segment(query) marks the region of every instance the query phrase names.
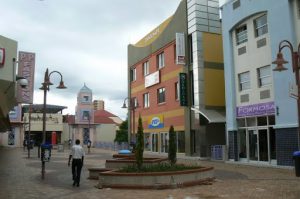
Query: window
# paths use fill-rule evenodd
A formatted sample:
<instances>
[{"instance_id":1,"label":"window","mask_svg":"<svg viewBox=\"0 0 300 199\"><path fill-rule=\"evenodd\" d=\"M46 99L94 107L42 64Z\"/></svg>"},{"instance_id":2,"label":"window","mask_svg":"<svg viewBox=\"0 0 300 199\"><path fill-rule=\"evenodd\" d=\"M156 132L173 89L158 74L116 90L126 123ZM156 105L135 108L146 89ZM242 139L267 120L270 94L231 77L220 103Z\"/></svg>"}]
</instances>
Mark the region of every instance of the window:
<instances>
[{"instance_id":1,"label":"window","mask_svg":"<svg viewBox=\"0 0 300 199\"><path fill-rule=\"evenodd\" d=\"M157 57L157 63L158 69L160 69L164 67L165 66L164 53L163 51L162 53L158 54Z\"/></svg>"},{"instance_id":2,"label":"window","mask_svg":"<svg viewBox=\"0 0 300 199\"><path fill-rule=\"evenodd\" d=\"M136 97L134 97L133 100L133 104L135 108L138 108L139 106L138 101Z\"/></svg>"},{"instance_id":3,"label":"window","mask_svg":"<svg viewBox=\"0 0 300 199\"><path fill-rule=\"evenodd\" d=\"M258 17L258 18L254 20L255 34L256 37L258 37L264 34L268 33L267 19L267 15L262 15L264 16Z\"/></svg>"},{"instance_id":4,"label":"window","mask_svg":"<svg viewBox=\"0 0 300 199\"><path fill-rule=\"evenodd\" d=\"M158 103L162 103L165 102L165 88L161 88L157 90Z\"/></svg>"},{"instance_id":5,"label":"window","mask_svg":"<svg viewBox=\"0 0 300 199\"><path fill-rule=\"evenodd\" d=\"M143 63L143 68L144 76L148 75L149 73L149 61L147 61Z\"/></svg>"},{"instance_id":6,"label":"window","mask_svg":"<svg viewBox=\"0 0 300 199\"><path fill-rule=\"evenodd\" d=\"M259 86L260 87L271 84L271 68L268 64L268 66L265 66L257 69L258 78L258 82Z\"/></svg>"},{"instance_id":7,"label":"window","mask_svg":"<svg viewBox=\"0 0 300 199\"><path fill-rule=\"evenodd\" d=\"M239 87L240 91L241 91L245 90L250 89L250 72L248 71L249 72L245 72L238 75L239 79Z\"/></svg>"},{"instance_id":8,"label":"window","mask_svg":"<svg viewBox=\"0 0 300 199\"><path fill-rule=\"evenodd\" d=\"M130 75L131 81L135 81L136 79L136 68L134 68L130 70Z\"/></svg>"},{"instance_id":9,"label":"window","mask_svg":"<svg viewBox=\"0 0 300 199\"><path fill-rule=\"evenodd\" d=\"M88 102L89 100L89 96L83 96L83 100L84 102Z\"/></svg>"},{"instance_id":10,"label":"window","mask_svg":"<svg viewBox=\"0 0 300 199\"><path fill-rule=\"evenodd\" d=\"M82 118L84 120L89 120L89 116L90 117L89 111L83 111Z\"/></svg>"},{"instance_id":11,"label":"window","mask_svg":"<svg viewBox=\"0 0 300 199\"><path fill-rule=\"evenodd\" d=\"M149 93L145 93L143 96L144 106L144 108L148 108L150 105L149 97Z\"/></svg>"},{"instance_id":12,"label":"window","mask_svg":"<svg viewBox=\"0 0 300 199\"><path fill-rule=\"evenodd\" d=\"M175 84L175 100L179 100L179 85L177 81Z\"/></svg>"},{"instance_id":13,"label":"window","mask_svg":"<svg viewBox=\"0 0 300 199\"><path fill-rule=\"evenodd\" d=\"M242 26L236 29L236 41L237 45L241 44L242 43L247 42L247 26L245 25Z\"/></svg>"}]
</instances>

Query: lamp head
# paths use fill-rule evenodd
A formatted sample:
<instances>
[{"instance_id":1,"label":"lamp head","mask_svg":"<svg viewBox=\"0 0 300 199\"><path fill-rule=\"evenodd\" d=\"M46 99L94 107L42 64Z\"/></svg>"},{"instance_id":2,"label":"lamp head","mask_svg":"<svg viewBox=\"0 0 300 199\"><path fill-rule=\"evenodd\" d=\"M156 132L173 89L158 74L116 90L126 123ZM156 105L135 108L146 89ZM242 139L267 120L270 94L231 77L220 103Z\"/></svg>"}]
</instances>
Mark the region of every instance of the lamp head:
<instances>
[{"instance_id":1,"label":"lamp head","mask_svg":"<svg viewBox=\"0 0 300 199\"><path fill-rule=\"evenodd\" d=\"M125 102L124 102L122 107L120 108L128 108Z\"/></svg>"},{"instance_id":2,"label":"lamp head","mask_svg":"<svg viewBox=\"0 0 300 199\"><path fill-rule=\"evenodd\" d=\"M283 66L285 65L282 65L288 63L288 61L286 61L283 57L282 53L280 52L278 52L277 57L277 59L276 60L272 62L272 64L276 64L277 66L272 70L275 71L280 71L278 72L285 70L287 70L287 68Z\"/></svg>"},{"instance_id":3,"label":"lamp head","mask_svg":"<svg viewBox=\"0 0 300 199\"><path fill-rule=\"evenodd\" d=\"M22 88L26 88L27 87L29 83L27 79L23 77L16 76L16 80L18 83Z\"/></svg>"},{"instance_id":4,"label":"lamp head","mask_svg":"<svg viewBox=\"0 0 300 199\"><path fill-rule=\"evenodd\" d=\"M65 86L63 81L61 79L59 86L55 87L58 89L66 89L68 87Z\"/></svg>"}]
</instances>

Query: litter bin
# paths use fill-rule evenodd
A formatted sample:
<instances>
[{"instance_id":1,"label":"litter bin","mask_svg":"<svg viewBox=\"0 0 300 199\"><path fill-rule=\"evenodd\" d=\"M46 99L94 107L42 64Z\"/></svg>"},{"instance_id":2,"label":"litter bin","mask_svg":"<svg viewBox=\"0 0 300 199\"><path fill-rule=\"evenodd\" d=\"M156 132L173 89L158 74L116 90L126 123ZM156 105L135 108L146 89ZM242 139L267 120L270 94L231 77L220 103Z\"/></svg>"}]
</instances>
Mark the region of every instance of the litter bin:
<instances>
[{"instance_id":1,"label":"litter bin","mask_svg":"<svg viewBox=\"0 0 300 199\"><path fill-rule=\"evenodd\" d=\"M295 151L293 154L293 158L295 162L295 172L297 177L300 177L300 151Z\"/></svg>"},{"instance_id":2,"label":"litter bin","mask_svg":"<svg viewBox=\"0 0 300 199\"><path fill-rule=\"evenodd\" d=\"M62 144L58 144L58 152L64 152L64 145Z\"/></svg>"}]
</instances>

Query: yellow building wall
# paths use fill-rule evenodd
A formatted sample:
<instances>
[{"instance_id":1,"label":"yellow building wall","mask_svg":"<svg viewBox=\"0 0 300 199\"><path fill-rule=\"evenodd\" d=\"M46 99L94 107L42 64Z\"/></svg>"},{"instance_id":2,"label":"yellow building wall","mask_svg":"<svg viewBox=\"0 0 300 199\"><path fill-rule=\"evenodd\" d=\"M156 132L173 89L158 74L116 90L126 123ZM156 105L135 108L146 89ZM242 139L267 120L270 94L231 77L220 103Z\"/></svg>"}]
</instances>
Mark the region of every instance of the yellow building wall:
<instances>
[{"instance_id":1,"label":"yellow building wall","mask_svg":"<svg viewBox=\"0 0 300 199\"><path fill-rule=\"evenodd\" d=\"M223 70L209 69L205 69L204 71L205 83L204 87L205 91L205 105L208 106L225 106L225 96L224 77L224 72Z\"/></svg>"},{"instance_id":2,"label":"yellow building wall","mask_svg":"<svg viewBox=\"0 0 300 199\"><path fill-rule=\"evenodd\" d=\"M225 106L225 86L224 77L223 56L222 35L218 34L208 33L203 33L203 45L204 69L204 77L205 83L204 87L205 91L205 106Z\"/></svg>"}]
</instances>

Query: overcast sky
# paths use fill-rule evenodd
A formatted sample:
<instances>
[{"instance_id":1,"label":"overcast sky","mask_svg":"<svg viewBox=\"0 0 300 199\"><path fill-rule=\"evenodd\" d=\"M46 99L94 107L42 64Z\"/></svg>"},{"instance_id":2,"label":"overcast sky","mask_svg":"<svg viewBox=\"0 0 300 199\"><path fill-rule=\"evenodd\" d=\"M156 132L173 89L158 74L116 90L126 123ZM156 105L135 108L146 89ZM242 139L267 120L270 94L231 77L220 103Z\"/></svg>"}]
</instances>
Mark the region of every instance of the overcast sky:
<instances>
[{"instance_id":1,"label":"overcast sky","mask_svg":"<svg viewBox=\"0 0 300 199\"><path fill-rule=\"evenodd\" d=\"M0 0L0 35L18 41L18 51L36 52L34 103L43 103L43 95L39 88L43 80L43 76L47 67L50 71L57 70L62 73L66 85L69 89L63 90L55 89L56 85L52 86L47 98L47 104L63 105L68 107L63 113L74 114L78 92L83 87L84 83L93 91L93 99L104 99L106 109L125 120L128 110L120 109L127 94L127 44L135 43L175 12L181 0L58 0ZM54 74L50 78L55 85L59 83L58 76Z\"/></svg>"}]
</instances>

